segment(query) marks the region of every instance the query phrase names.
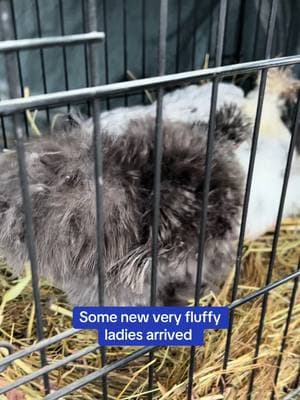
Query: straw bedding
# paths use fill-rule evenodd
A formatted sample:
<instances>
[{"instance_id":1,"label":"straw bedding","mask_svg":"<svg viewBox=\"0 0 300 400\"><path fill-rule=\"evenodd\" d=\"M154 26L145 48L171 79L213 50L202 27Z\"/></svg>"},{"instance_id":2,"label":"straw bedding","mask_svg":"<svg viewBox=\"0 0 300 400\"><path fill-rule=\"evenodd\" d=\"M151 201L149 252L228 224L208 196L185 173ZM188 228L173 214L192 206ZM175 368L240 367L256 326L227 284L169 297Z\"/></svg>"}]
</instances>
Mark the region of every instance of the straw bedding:
<instances>
[{"instance_id":1,"label":"straw bedding","mask_svg":"<svg viewBox=\"0 0 300 400\"><path fill-rule=\"evenodd\" d=\"M251 364L260 316L262 297L235 309L234 323L231 347L226 375L222 370L226 331L207 331L205 339L205 345L196 349L196 365L193 392L193 400L246 399L251 369L256 368L253 399L263 399L268 398L274 386L274 377L288 311L290 298L294 283L290 281L270 292L261 347L256 365ZM35 343L35 323L30 280L28 276L17 280L10 275L3 260L0 265L0 334L0 340L10 341L18 350ZM186 399L186 394L190 348L162 348L155 352L155 376L154 399ZM265 282L273 236L271 232L257 240L246 244L244 250L242 274L238 294L238 298L264 286ZM296 297L275 393L275 399L281 399L295 384L300 362L300 296L298 291ZM145 356L111 373L108 378L110 399L145 399L147 390L147 368L150 359ZM274 281L296 271L300 253L300 219L284 220L281 231L273 277ZM71 309L59 292L42 282L41 287L45 337L50 337L71 327ZM98 369L100 365L99 353L92 353L50 374L51 386L53 390L69 384L75 380ZM48 348L47 353L49 364L94 343L97 339L95 331L84 331ZM39 353L34 353L28 357L16 361L0 375L0 386L8 383L39 368ZM11 392L7 397L11 400L33 399L43 399L42 380L40 379ZM92 400L101 398L101 381L96 381L64 398L66 399ZM212 293L202 299L201 304L225 305L230 302L233 277L233 273L217 297ZM107 348L107 357L109 363L130 353L135 349L129 348ZM0 348L0 358L7 352ZM0 400L8 398L0 395Z\"/></svg>"}]
</instances>

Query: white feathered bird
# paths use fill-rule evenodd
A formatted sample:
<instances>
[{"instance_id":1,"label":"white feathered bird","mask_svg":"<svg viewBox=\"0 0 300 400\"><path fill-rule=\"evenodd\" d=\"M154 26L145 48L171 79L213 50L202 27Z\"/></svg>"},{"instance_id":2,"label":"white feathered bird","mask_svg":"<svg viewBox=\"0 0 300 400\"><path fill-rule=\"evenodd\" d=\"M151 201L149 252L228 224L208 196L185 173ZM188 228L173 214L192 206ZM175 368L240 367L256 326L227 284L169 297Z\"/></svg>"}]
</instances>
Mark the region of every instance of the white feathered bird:
<instances>
[{"instance_id":1,"label":"white feathered bird","mask_svg":"<svg viewBox=\"0 0 300 400\"><path fill-rule=\"evenodd\" d=\"M264 233L275 226L281 194L291 134L281 118L285 101L290 100L296 101L296 95L300 85L300 81L295 78L289 68L283 69L274 68L268 72L265 94L260 125L260 129L248 213L246 229L246 239L253 239ZM201 85L192 85L175 90L166 94L163 99L163 118L169 120L193 123L199 121L209 121L212 83ZM248 119L254 124L257 106L259 87L259 80L258 78L255 88L245 96L242 88L230 83L219 83L218 89L217 110L226 104L234 104L241 108ZM150 105L119 108L102 113L101 120L102 127L113 135L121 135L130 121L148 115L156 115L156 102ZM300 213L300 165L299 156L295 151L286 197L283 217L289 217ZM236 150L236 154L239 160L245 176L245 185L248 170L251 146L251 140L241 144ZM92 119L87 122L92 128Z\"/></svg>"}]
</instances>

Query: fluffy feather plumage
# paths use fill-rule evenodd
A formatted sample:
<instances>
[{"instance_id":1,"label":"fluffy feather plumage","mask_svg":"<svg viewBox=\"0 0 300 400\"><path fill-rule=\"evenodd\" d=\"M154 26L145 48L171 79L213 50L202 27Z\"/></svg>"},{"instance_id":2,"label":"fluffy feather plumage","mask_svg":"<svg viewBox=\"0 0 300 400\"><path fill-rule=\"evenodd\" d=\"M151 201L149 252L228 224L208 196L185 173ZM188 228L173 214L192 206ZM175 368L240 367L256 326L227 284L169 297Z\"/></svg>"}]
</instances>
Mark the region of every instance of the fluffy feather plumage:
<instances>
[{"instance_id":1,"label":"fluffy feather plumage","mask_svg":"<svg viewBox=\"0 0 300 400\"><path fill-rule=\"evenodd\" d=\"M28 173L33 213L34 232L37 244L37 256L40 273L66 292L73 304L97 304L97 297L95 198L93 167L93 152L90 134L80 126L68 133L58 135L54 138L42 139L27 146ZM106 288L106 304L148 304L150 296L151 230L155 119L150 118L131 121L125 135L115 136L104 133L103 138L104 164L104 262L107 281ZM194 291L196 271L197 240L201 218L206 149L207 126L203 123L190 125L164 121L164 144L162 164L161 199L161 221L159 233L158 304L183 303ZM233 242L237 237L242 201L242 173L233 152L235 141L233 116L232 130L228 130L224 112L217 117L216 140L212 166L212 175L209 199L203 280L203 285L213 289L220 284L234 257ZM3 154L0 158L1 181L0 190L0 247L9 264L19 272L27 258L24 221L15 154ZM236 112L237 141L241 135L238 110L226 110L226 115ZM223 134L228 134L231 139L225 141ZM245 125L244 135L250 134Z\"/></svg>"},{"instance_id":2,"label":"fluffy feather plumage","mask_svg":"<svg viewBox=\"0 0 300 400\"><path fill-rule=\"evenodd\" d=\"M67 293L72 304L97 304L96 244L95 239L96 224L92 132L92 121L78 121L68 131L27 145L27 159L39 272ZM104 260L106 279L105 304L120 305L148 304L150 296L151 246L151 221L153 197L153 183L155 104L145 107L121 108L102 114L104 162ZM164 95L164 141L161 190L161 223L159 232L158 293L158 304L181 304L193 296L197 265L197 239L201 222L202 200L205 167L207 124L210 106L211 84L200 86L193 85ZM203 275L203 288L216 289L222 282L235 257L235 241L238 237L242 205L250 154L252 126L243 105L247 102L241 89L229 84L219 84L214 151L209 201ZM266 113L269 98L275 114L280 119L283 99L274 102L274 93L266 97L267 106L262 115L262 131L258 143L246 230L246 238L254 238L275 225L289 144L289 132L282 121L275 128L268 124L270 117ZM0 155L0 248L15 271L19 272L27 259L24 220L15 153ZM300 182L299 157L295 154L286 200L284 217L300 212Z\"/></svg>"}]
</instances>

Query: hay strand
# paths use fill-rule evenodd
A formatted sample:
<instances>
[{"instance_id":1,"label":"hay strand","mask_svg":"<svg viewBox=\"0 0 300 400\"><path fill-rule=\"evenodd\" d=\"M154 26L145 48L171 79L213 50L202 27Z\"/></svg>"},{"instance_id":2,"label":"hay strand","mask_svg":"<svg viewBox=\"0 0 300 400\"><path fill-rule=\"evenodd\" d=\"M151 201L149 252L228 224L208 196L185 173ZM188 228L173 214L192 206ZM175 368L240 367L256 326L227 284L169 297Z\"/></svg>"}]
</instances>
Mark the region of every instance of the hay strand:
<instances>
[{"instance_id":1,"label":"hay strand","mask_svg":"<svg viewBox=\"0 0 300 400\"><path fill-rule=\"evenodd\" d=\"M261 309L261 297L236 309L234 315L234 325L232 333L232 341L227 370L223 371L223 356L226 340L226 331L207 331L205 335L205 345L196 349L196 365L193 392L193 399L210 400L229 399L246 400L249 379L252 369L256 370L253 400L268 398L274 386L275 371L288 311L293 282L290 281L270 292L263 337L257 362L253 366L252 361ZM23 290L11 290L17 284L3 261L0 265L0 294L3 318L0 327L0 340L9 340L18 350L35 343L35 325L31 286L23 283ZM160 348L155 354L154 366L156 382L153 393L153 399L186 400L187 377L189 362L189 348L177 348ZM272 244L272 233L270 232L255 241L246 243L244 249L242 275L238 293L238 297L244 296L257 289L264 286ZM109 374L108 379L110 400L145 399L147 392L147 369L149 365L149 357L145 356ZM300 360L300 296L298 292L294 306L277 386L275 390L275 399L282 399L294 385ZM295 271L300 254L300 218L284 220L280 235L273 279L277 280ZM71 309L61 293L42 281L41 294L46 337L50 337L71 327ZM67 385L79 378L97 370L101 365L98 354L92 353L50 373L51 386L53 390ZM80 332L48 348L47 355L50 363L58 360L96 342L97 336L95 331ZM27 357L16 361L1 374L0 386L39 369L39 353L34 353ZM227 305L230 301L234 272L232 272L219 294L210 293L201 300L202 305ZM97 381L65 397L65 399L92 400L101 399L101 387ZM38 400L43 398L42 381L38 380L21 387L22 399ZM108 347L107 352L108 363L112 362L131 353L135 349ZM6 355L5 350L0 349L0 357ZM7 302L7 292L14 293ZM220 389L221 381L225 389L222 395Z\"/></svg>"}]
</instances>

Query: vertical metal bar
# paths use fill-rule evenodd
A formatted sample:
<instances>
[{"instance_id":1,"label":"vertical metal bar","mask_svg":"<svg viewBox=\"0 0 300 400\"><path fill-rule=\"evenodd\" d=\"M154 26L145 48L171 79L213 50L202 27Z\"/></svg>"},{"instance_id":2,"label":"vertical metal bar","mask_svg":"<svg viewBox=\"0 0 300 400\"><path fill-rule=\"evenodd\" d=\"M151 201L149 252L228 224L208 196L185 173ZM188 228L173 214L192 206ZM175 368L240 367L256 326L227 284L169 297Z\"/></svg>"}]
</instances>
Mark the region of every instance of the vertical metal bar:
<instances>
[{"instance_id":1,"label":"vertical metal bar","mask_svg":"<svg viewBox=\"0 0 300 400\"><path fill-rule=\"evenodd\" d=\"M218 30L216 48L216 56L215 66L218 67L222 65L222 61L224 44L225 28L227 9L227 0L220 0L219 14L218 17Z\"/></svg>"},{"instance_id":2,"label":"vertical metal bar","mask_svg":"<svg viewBox=\"0 0 300 400\"><path fill-rule=\"evenodd\" d=\"M146 76L146 0L142 0L142 78L145 78ZM145 105L146 99L145 90L144 92L143 90L143 102Z\"/></svg>"},{"instance_id":3,"label":"vertical metal bar","mask_svg":"<svg viewBox=\"0 0 300 400\"><path fill-rule=\"evenodd\" d=\"M8 148L8 144L7 140L6 131L5 127L4 118L5 117L1 116L1 127L3 140L3 144L4 148Z\"/></svg>"},{"instance_id":4,"label":"vertical metal bar","mask_svg":"<svg viewBox=\"0 0 300 400\"><path fill-rule=\"evenodd\" d=\"M195 295L194 304L195 306L199 304L202 279L202 272L205 246L206 226L209 188L210 184L213 148L217 102L219 77L215 77L213 81L210 108L210 116L207 136L206 159L206 163L203 193L203 206L202 210L200 231L198 245L197 272L195 290ZM217 35L217 44L215 58L217 67L221 66L224 41L227 6L227 0L221 0L219 9ZM193 379L195 364L195 354L196 350L195 346L191 346L190 357L188 376L187 400L192 400Z\"/></svg>"},{"instance_id":5,"label":"vertical metal bar","mask_svg":"<svg viewBox=\"0 0 300 400\"><path fill-rule=\"evenodd\" d=\"M215 126L216 105L217 105L218 88L219 78L213 80L213 82L210 108L211 107L209 124L207 136L206 158L205 165L205 177L203 191L203 203L201 219L201 226L200 230L198 248L197 269L197 273L195 290L195 294L194 305L198 305L200 298L200 294L202 278L202 268L203 264L205 247L206 227L207 218L208 198L209 189L210 185L212 162L213 146Z\"/></svg>"},{"instance_id":6,"label":"vertical metal bar","mask_svg":"<svg viewBox=\"0 0 300 400\"><path fill-rule=\"evenodd\" d=\"M103 256L104 235L103 228L103 157L102 142L100 120L101 107L100 106L100 99L95 98L92 102L92 112L94 128L94 154L96 205L96 236L97 250L96 265L98 273L98 289L99 305L104 305L105 300L104 287L105 275L104 271ZM91 78L91 82L94 87L100 83L100 72L97 61L97 44L92 42L89 46ZM96 0L88 0L88 13L87 17L89 31L97 31L97 11ZM105 375L102 379L102 385L103 399L106 400L108 399L107 379ZM100 349L102 366L106 365L106 349L102 345Z\"/></svg>"},{"instance_id":7,"label":"vertical metal bar","mask_svg":"<svg viewBox=\"0 0 300 400\"><path fill-rule=\"evenodd\" d=\"M243 0L241 0L240 3L239 15L238 20L239 21L237 37L238 39L237 45L237 49L235 55L235 62L242 62L243 56L242 58L243 40L243 33L245 17L245 8L246 2Z\"/></svg>"},{"instance_id":8,"label":"vertical metal bar","mask_svg":"<svg viewBox=\"0 0 300 400\"><path fill-rule=\"evenodd\" d=\"M21 114L14 114L13 119L16 144L17 157L19 168L19 173L26 229L25 230L25 236L31 268L33 296L35 309L37 332L37 337L39 341L44 339L43 329L42 312L40 300L39 283L39 277L34 234L33 227L32 209L31 205L28 181L26 170L26 161L23 137L23 125L21 121ZM15 51L5 54L5 60L10 96L12 98L20 97L20 89L15 78L18 74L18 65ZM9 39L13 35L10 14L9 5L7 0L0 0L1 27L4 39ZM43 377L44 389L46 395L50 390L48 375L46 373ZM47 365L46 351L43 348L40 352L40 358L41 366Z\"/></svg>"},{"instance_id":9,"label":"vertical metal bar","mask_svg":"<svg viewBox=\"0 0 300 400\"><path fill-rule=\"evenodd\" d=\"M127 52L127 0L123 0L123 47L124 75L124 80L128 79L127 78L128 61ZM124 102L125 106L128 106L128 94L125 94L124 97Z\"/></svg>"},{"instance_id":10,"label":"vertical metal bar","mask_svg":"<svg viewBox=\"0 0 300 400\"><path fill-rule=\"evenodd\" d=\"M204 57L203 61L205 61L205 57L207 53L208 55L209 53L209 63L207 64L211 65L212 63L213 47L212 38L213 40L214 28L214 7L215 3L212 1L210 1L209 16L209 25L208 40L206 53L205 55L204 53Z\"/></svg>"},{"instance_id":11,"label":"vertical metal bar","mask_svg":"<svg viewBox=\"0 0 300 400\"><path fill-rule=\"evenodd\" d=\"M196 50L197 42L196 44L197 29L197 25L198 9L199 1L195 0L194 0L193 5L193 28L192 47L192 63L193 69L196 69Z\"/></svg>"},{"instance_id":12,"label":"vertical metal bar","mask_svg":"<svg viewBox=\"0 0 300 400\"><path fill-rule=\"evenodd\" d=\"M86 86L90 86L89 79L89 70L88 51L88 47L86 43L84 46L84 51L85 69L85 78ZM86 19L85 0L81 0L81 6L82 18L82 22L83 32L87 32L86 21Z\"/></svg>"},{"instance_id":13,"label":"vertical metal bar","mask_svg":"<svg viewBox=\"0 0 300 400\"><path fill-rule=\"evenodd\" d=\"M299 362L298 374L296 380L295 388L296 387L297 388L300 384L300 364Z\"/></svg>"},{"instance_id":14,"label":"vertical metal bar","mask_svg":"<svg viewBox=\"0 0 300 400\"><path fill-rule=\"evenodd\" d=\"M287 316L284 330L281 344L280 348L280 352L279 356L277 360L276 369L274 380L274 387L272 391L270 399L273 400L275 399L275 388L277 384L278 379L284 351L290 323L295 302L298 286L299 278L294 279L294 283L290 299L289 307ZM298 272L300 269L300 258L299 258L297 270Z\"/></svg>"},{"instance_id":15,"label":"vertical metal bar","mask_svg":"<svg viewBox=\"0 0 300 400\"><path fill-rule=\"evenodd\" d=\"M259 90L257 107L252 140L250 156L246 184L245 194L244 198L241 222L240 233L238 242L236 262L235 263L235 272L232 291L231 302L236 300L241 271L241 267L243 248L249 204L253 175L259 132L263 103L267 77L267 70L262 71L262 72ZM227 368L229 357L231 341L234 316L234 310L232 310L230 314L229 329L228 328L224 354L223 369Z\"/></svg>"},{"instance_id":16,"label":"vertical metal bar","mask_svg":"<svg viewBox=\"0 0 300 400\"><path fill-rule=\"evenodd\" d=\"M176 46L176 73L180 72L179 71L179 60L180 48L180 44L181 34L180 36L181 31L180 27L181 17L181 11L182 5L181 0L177 0L177 8L178 6L177 13L177 32L176 41L177 39Z\"/></svg>"},{"instance_id":17,"label":"vertical metal bar","mask_svg":"<svg viewBox=\"0 0 300 400\"><path fill-rule=\"evenodd\" d=\"M64 73L65 89L68 90L69 90L69 80L68 76L67 63L66 48L63 44L62 48L63 56L63 69ZM62 0L59 0L59 13L60 23L61 35L65 36L65 32L64 13ZM70 110L70 104L67 105L68 113Z\"/></svg>"},{"instance_id":18,"label":"vertical metal bar","mask_svg":"<svg viewBox=\"0 0 300 400\"><path fill-rule=\"evenodd\" d=\"M21 65L20 54L21 53L17 52L17 56L18 72L20 85L21 89L21 94L23 98L24 96L24 83ZM14 7L13 0L10 0L10 6L11 10L12 22L14 34L14 39L18 39L16 21L15 12ZM29 132L28 123L25 111L23 115L24 119L24 123L26 132L26 136L29 137Z\"/></svg>"},{"instance_id":19,"label":"vertical metal bar","mask_svg":"<svg viewBox=\"0 0 300 400\"><path fill-rule=\"evenodd\" d=\"M280 231L284 207L285 200L291 168L294 151L295 149L297 133L297 126L300 121L300 96L299 96L293 132L291 138L287 161L284 177L283 184L280 201L274 234L270 259L265 285L267 285L271 282L273 270L275 262ZM264 326L264 321L267 310L268 300L268 293L266 293L263 298L262 305L261 316L259 324L255 349L253 360L253 364L255 363L259 354L260 346L262 338ZM248 400L251 399L254 380L255 378L256 370L252 369L249 383L249 387L247 395Z\"/></svg>"},{"instance_id":20,"label":"vertical metal bar","mask_svg":"<svg viewBox=\"0 0 300 400\"><path fill-rule=\"evenodd\" d=\"M88 45L86 44L84 45L85 63L85 69L86 85L88 88L89 84L89 72L88 68L89 64L88 57ZM83 32L87 32L86 16L85 1L86 0L81 0L82 16L82 20Z\"/></svg>"},{"instance_id":21,"label":"vertical metal bar","mask_svg":"<svg viewBox=\"0 0 300 400\"><path fill-rule=\"evenodd\" d=\"M44 93L48 93L45 66L45 62L44 53L43 49L40 49L40 56L42 72L42 77L43 89ZM39 0L35 0L36 18L37 22L37 26L38 36L42 38L41 20L40 15ZM46 109L47 124L50 125L50 114L48 106Z\"/></svg>"},{"instance_id":22,"label":"vertical metal bar","mask_svg":"<svg viewBox=\"0 0 300 400\"><path fill-rule=\"evenodd\" d=\"M156 301L156 275L157 269L158 247L158 234L159 230L160 208L161 163L163 150L163 125L162 116L163 94L163 88L159 88L158 93L156 117L155 153L154 168L154 195L152 235L153 238L152 243L152 256L151 279L151 292L150 301L151 305L155 305ZM158 76L164 75L166 63L166 39L167 27L168 5L168 0L161 0L160 13L159 51L158 68Z\"/></svg>"},{"instance_id":23,"label":"vertical metal bar","mask_svg":"<svg viewBox=\"0 0 300 400\"><path fill-rule=\"evenodd\" d=\"M103 0L103 24L105 35L104 47L105 63L105 77L106 83L107 85L110 81L109 69L108 58L109 53L108 50L108 40L107 12L107 7L106 0ZM110 108L110 102L109 98L106 98L106 106L109 111Z\"/></svg>"},{"instance_id":24,"label":"vertical metal bar","mask_svg":"<svg viewBox=\"0 0 300 400\"><path fill-rule=\"evenodd\" d=\"M255 35L252 52L252 60L255 60L256 54L256 45L258 41L258 37L260 26L260 19L261 9L263 5L263 1L259 1L259 4L257 8L257 2L253 4L256 5L257 12L256 19L255 31Z\"/></svg>"},{"instance_id":25,"label":"vertical metal bar","mask_svg":"<svg viewBox=\"0 0 300 400\"><path fill-rule=\"evenodd\" d=\"M217 100L219 78L214 78L213 82L210 106L210 118L209 122L206 152L205 172L205 176L203 192L203 205L201 219L201 223L198 246L197 270L194 305L199 304L202 278L202 268L204 256L204 252L206 231L207 210L208 202L208 195L210 183L212 158L215 123L215 119ZM195 365L195 353L196 349L195 346L191 346L188 379L187 399L190 400L192 399L193 378Z\"/></svg>"},{"instance_id":26,"label":"vertical metal bar","mask_svg":"<svg viewBox=\"0 0 300 400\"><path fill-rule=\"evenodd\" d=\"M287 34L286 47L283 55L287 56L290 54L292 54L293 47L293 40L292 42L293 35L295 28L295 22L297 21L297 17L293 17L293 12L290 18L290 21L288 25L288 30Z\"/></svg>"},{"instance_id":27,"label":"vertical metal bar","mask_svg":"<svg viewBox=\"0 0 300 400\"><path fill-rule=\"evenodd\" d=\"M253 174L258 140L261 117L268 70L263 70L261 76L255 120L250 155L248 171L247 176L245 193L242 214L240 232L237 251L237 255L235 265L235 273L233 285L231 301L235 301L237 296L238 287L240 279L242 256L245 233L249 204ZM278 0L274 0L272 5L272 9L269 17L267 39L265 49L265 54L266 58L270 54L272 43L273 34L275 26L276 11L277 5L275 4ZM232 310L230 314L229 328L227 332L226 344L224 352L223 369L226 370L228 363L230 351L232 332L234 317L234 310Z\"/></svg>"},{"instance_id":28,"label":"vertical metal bar","mask_svg":"<svg viewBox=\"0 0 300 400\"><path fill-rule=\"evenodd\" d=\"M275 26L276 22L276 18L278 5L278 0L272 0L271 9L269 17L268 28L266 43L265 52L265 59L267 59L271 57L272 46L274 33Z\"/></svg>"},{"instance_id":29,"label":"vertical metal bar","mask_svg":"<svg viewBox=\"0 0 300 400\"><path fill-rule=\"evenodd\" d=\"M155 306L156 302L157 282L157 270L159 247L158 239L160 219L160 198L161 176L161 164L163 152L163 122L162 118L163 96L163 88L158 89L156 116L155 148L154 171L154 186L153 209L152 234L152 251L151 274L151 285L150 302L151 306ZM167 27L168 21L168 0L160 0L159 40L158 57L158 76L161 76L165 74L166 62ZM151 400L153 396L153 379L154 367L152 363L149 368L148 373L148 399ZM149 352L150 363L154 358L154 352Z\"/></svg>"},{"instance_id":30,"label":"vertical metal bar","mask_svg":"<svg viewBox=\"0 0 300 400\"><path fill-rule=\"evenodd\" d=\"M89 79L89 64L88 45L86 44L84 44L84 51L85 69L85 73L86 87L88 87L90 86ZM82 18L82 20L83 32L87 32L87 24L86 19L87 19L86 15L85 0L81 0ZM90 101L87 100L87 107L88 115L91 116L91 106Z\"/></svg>"},{"instance_id":31,"label":"vertical metal bar","mask_svg":"<svg viewBox=\"0 0 300 400\"><path fill-rule=\"evenodd\" d=\"M278 5L278 0L272 0L268 24L268 29L267 33L265 50L264 55L266 59L270 58L271 57L273 38L274 34L274 30L276 22L276 17ZM261 1L259 5L259 10L258 12L256 29L255 38L255 44L257 43L258 39L259 23L260 19L259 16L261 12L261 6L262 8L263 4ZM256 52L256 48L254 47L253 59L255 58ZM272 34L269 34L271 30Z\"/></svg>"}]
</instances>

